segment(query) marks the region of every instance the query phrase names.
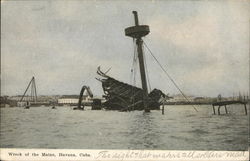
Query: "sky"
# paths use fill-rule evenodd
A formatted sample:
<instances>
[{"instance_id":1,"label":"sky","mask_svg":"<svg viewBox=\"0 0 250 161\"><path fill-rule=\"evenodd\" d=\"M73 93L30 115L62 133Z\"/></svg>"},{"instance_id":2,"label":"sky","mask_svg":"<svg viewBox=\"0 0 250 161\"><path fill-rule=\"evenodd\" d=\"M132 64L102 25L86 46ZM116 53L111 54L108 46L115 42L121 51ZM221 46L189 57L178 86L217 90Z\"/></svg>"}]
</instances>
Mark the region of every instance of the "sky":
<instances>
[{"instance_id":1,"label":"sky","mask_svg":"<svg viewBox=\"0 0 250 161\"><path fill-rule=\"evenodd\" d=\"M134 25L133 10L137 10L140 24L150 26L150 34L145 37L144 41L183 92L188 95L215 97L219 94L226 96L238 95L238 93L247 94L249 90L249 11L250 4L248 0L230 1L219 1L215 0L205 1L159 0L125 1L121 0L117 1L112 0L98 1L77 0L67 1L62 0L50 1L12 1L1 1L1 95L22 95L32 77L35 76L38 95L50 95L79 94L82 86L86 85L90 87L94 95L103 95L101 83L94 78L99 77L96 73L98 65L104 72L110 68L108 75L126 83L132 83L131 71L134 51L133 39L124 35L124 28ZM170 95L179 94L178 90L157 64L145 48L145 55L151 89L157 88ZM141 87L139 72L137 73L135 86Z\"/></svg>"}]
</instances>

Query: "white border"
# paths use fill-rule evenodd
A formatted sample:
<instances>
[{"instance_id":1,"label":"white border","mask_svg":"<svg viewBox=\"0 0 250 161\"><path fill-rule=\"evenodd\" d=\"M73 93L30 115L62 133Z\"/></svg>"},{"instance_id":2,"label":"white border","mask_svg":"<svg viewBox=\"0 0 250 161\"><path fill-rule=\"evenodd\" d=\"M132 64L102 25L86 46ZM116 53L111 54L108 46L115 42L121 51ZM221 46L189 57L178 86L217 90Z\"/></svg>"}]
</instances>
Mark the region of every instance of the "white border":
<instances>
[{"instance_id":1,"label":"white border","mask_svg":"<svg viewBox=\"0 0 250 161\"><path fill-rule=\"evenodd\" d=\"M100 150L78 149L16 149L0 148L0 161L11 161L15 160L20 161L24 160L27 161L42 161L55 160L60 161L64 160L91 161L98 161L102 160L107 161L185 161L245 161L249 161L249 151L175 151L165 150L167 151L161 150L104 150L106 149ZM63 156L59 154L65 154ZM14 156L13 154L17 154Z\"/></svg>"}]
</instances>

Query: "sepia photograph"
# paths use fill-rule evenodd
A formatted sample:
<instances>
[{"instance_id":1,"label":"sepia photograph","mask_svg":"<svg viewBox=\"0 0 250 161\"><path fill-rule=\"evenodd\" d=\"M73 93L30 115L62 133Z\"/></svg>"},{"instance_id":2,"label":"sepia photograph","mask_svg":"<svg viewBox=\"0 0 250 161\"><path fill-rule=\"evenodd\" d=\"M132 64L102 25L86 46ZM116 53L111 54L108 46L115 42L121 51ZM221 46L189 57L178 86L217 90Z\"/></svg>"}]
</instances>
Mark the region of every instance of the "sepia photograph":
<instances>
[{"instance_id":1,"label":"sepia photograph","mask_svg":"<svg viewBox=\"0 0 250 161\"><path fill-rule=\"evenodd\" d=\"M74 157L88 157L85 153L72 153L66 150L82 149L89 150L103 150L94 159L111 158L105 150L142 151L152 152L147 158L136 157L143 154L129 153L138 160L157 158L153 153L160 150L162 160L166 159L179 158L175 151L188 151L193 153L180 153L181 157L192 159L219 157L219 152L224 151L220 157L234 157L235 161L239 156L249 160L249 79L250 1L246 0L230 0L226 1L212 0L205 1L201 0L140 0L103 0L1 0L1 79L0 138L1 160L17 160L29 154L17 153L16 149L24 150L30 149L63 150L58 153L43 152L36 155L43 157ZM203 154L194 153L195 151L206 152ZM37 153L31 153L34 158Z\"/></svg>"}]
</instances>

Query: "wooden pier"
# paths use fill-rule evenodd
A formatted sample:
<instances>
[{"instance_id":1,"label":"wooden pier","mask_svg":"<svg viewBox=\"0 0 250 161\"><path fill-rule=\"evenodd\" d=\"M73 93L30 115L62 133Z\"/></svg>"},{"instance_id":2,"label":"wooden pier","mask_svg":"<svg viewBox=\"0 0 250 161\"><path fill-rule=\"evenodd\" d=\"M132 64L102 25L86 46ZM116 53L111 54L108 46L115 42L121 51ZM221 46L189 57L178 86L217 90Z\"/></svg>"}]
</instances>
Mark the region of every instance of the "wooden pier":
<instances>
[{"instance_id":1,"label":"wooden pier","mask_svg":"<svg viewBox=\"0 0 250 161\"><path fill-rule=\"evenodd\" d=\"M215 106L218 106L218 115L220 115L220 110L221 106L224 106L226 114L228 114L228 111L226 106L228 105L235 104L240 104L244 105L245 111L246 116L247 114L247 107L246 106L247 102L245 101L219 101L221 102L216 102L212 104L213 108L214 115L215 113L216 115Z\"/></svg>"}]
</instances>

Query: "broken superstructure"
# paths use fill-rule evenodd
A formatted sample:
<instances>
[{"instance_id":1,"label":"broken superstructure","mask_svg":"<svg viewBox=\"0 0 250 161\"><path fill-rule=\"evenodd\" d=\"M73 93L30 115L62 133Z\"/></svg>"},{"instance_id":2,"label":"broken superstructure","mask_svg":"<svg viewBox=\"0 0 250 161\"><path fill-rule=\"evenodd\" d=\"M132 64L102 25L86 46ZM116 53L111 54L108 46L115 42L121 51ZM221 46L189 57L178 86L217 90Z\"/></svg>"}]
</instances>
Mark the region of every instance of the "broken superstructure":
<instances>
[{"instance_id":1,"label":"broken superstructure","mask_svg":"<svg viewBox=\"0 0 250 161\"><path fill-rule=\"evenodd\" d=\"M120 110L124 111L135 110L143 110L146 112L150 112L150 110L160 109L160 104L161 106L160 99L163 97L167 97L163 92L157 89L152 90L150 93L148 92L146 75L145 68L145 63L143 49L143 42L142 37L143 37L150 33L149 26L145 25L139 25L138 15L136 11L133 11L135 22L135 26L132 26L125 29L125 35L131 37L136 43L136 49L137 55L139 62L142 89L135 86L124 83L113 78L104 73L98 67L97 73L103 78L97 79L102 82L102 86L104 91L106 102L103 104L106 109L111 110Z\"/></svg>"},{"instance_id":2,"label":"broken superstructure","mask_svg":"<svg viewBox=\"0 0 250 161\"><path fill-rule=\"evenodd\" d=\"M109 76L104 73L98 67L97 73L103 78L97 79L102 82L102 85L104 93L104 97L107 101L103 103L104 108L108 110L119 110L123 111L138 110L144 110L144 108L143 89L124 83L113 78ZM149 93L146 101L147 103L147 108L148 106L150 110L158 110L160 109L161 101L160 103L161 98L165 98L164 99L168 98L168 96L164 94L161 90L155 89Z\"/></svg>"}]
</instances>

